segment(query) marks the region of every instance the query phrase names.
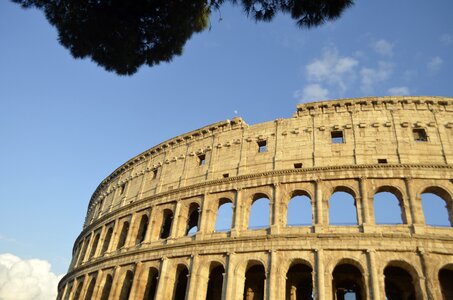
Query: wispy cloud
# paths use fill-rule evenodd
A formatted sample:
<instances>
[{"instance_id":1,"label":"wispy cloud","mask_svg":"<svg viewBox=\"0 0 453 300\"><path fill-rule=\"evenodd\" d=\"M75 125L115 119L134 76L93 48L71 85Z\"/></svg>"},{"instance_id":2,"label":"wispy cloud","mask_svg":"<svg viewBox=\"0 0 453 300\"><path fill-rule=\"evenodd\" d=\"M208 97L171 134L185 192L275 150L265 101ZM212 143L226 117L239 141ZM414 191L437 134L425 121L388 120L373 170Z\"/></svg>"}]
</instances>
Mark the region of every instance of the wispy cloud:
<instances>
[{"instance_id":1,"label":"wispy cloud","mask_svg":"<svg viewBox=\"0 0 453 300\"><path fill-rule=\"evenodd\" d=\"M453 34L449 34L448 33L441 35L440 40L444 45L452 45L453 43Z\"/></svg>"},{"instance_id":2,"label":"wispy cloud","mask_svg":"<svg viewBox=\"0 0 453 300\"><path fill-rule=\"evenodd\" d=\"M388 92L389 95L399 96L410 95L410 89L406 86L401 86L399 87L395 87L389 88L387 92Z\"/></svg>"},{"instance_id":3,"label":"wispy cloud","mask_svg":"<svg viewBox=\"0 0 453 300\"><path fill-rule=\"evenodd\" d=\"M381 39L377 41L373 43L372 42L372 47L375 51L377 53L383 56L386 56L391 57L393 54L393 44L392 44L384 39Z\"/></svg>"},{"instance_id":4,"label":"wispy cloud","mask_svg":"<svg viewBox=\"0 0 453 300\"><path fill-rule=\"evenodd\" d=\"M312 101L323 100L327 99L329 93L328 89L324 88L319 84L310 84L306 86L301 90L299 90L295 91L294 96L301 102Z\"/></svg>"},{"instance_id":5,"label":"wispy cloud","mask_svg":"<svg viewBox=\"0 0 453 300\"><path fill-rule=\"evenodd\" d=\"M366 93L370 93L374 91L374 87L379 83L381 83L389 79L393 71L393 64L388 62L379 62L377 68L373 68L367 67L362 68L360 72L361 78L361 90Z\"/></svg>"},{"instance_id":6,"label":"wispy cloud","mask_svg":"<svg viewBox=\"0 0 453 300\"><path fill-rule=\"evenodd\" d=\"M24 260L12 254L7 253L5 254L0 254L0 299L5 300L26 300L30 299L39 300L44 300L55 299L57 295L57 288L58 282L62 277L62 275L58 276L50 271L51 266L48 261L36 259Z\"/></svg>"},{"instance_id":7,"label":"wispy cloud","mask_svg":"<svg viewBox=\"0 0 453 300\"><path fill-rule=\"evenodd\" d=\"M437 56L433 58L428 62L427 67L428 71L432 73L436 73L439 71L443 64L443 60L439 57Z\"/></svg>"}]
</instances>

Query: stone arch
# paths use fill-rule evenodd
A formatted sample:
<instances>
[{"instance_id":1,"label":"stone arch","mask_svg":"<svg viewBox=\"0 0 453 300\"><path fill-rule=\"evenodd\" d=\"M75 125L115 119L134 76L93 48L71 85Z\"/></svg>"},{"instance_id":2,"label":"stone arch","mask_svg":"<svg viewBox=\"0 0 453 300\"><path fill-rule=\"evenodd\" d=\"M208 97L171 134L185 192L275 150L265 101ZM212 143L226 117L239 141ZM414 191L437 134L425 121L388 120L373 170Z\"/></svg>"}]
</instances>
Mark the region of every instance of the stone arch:
<instances>
[{"instance_id":1,"label":"stone arch","mask_svg":"<svg viewBox=\"0 0 453 300\"><path fill-rule=\"evenodd\" d=\"M181 300L186 299L189 272L187 266L184 264L178 264L176 268L175 277L175 279L173 291L173 295L172 299L175 300Z\"/></svg>"},{"instance_id":2,"label":"stone arch","mask_svg":"<svg viewBox=\"0 0 453 300\"><path fill-rule=\"evenodd\" d=\"M363 268L361 264L355 260L349 258L345 258L338 261L332 271L332 291L334 299L341 300L348 299L346 295L354 295L356 300L362 300L367 299L366 288L366 283L364 275L365 273Z\"/></svg>"},{"instance_id":3,"label":"stone arch","mask_svg":"<svg viewBox=\"0 0 453 300\"><path fill-rule=\"evenodd\" d=\"M95 274L91 276L91 279L86 292L84 299L87 300L91 300L93 295L96 283L97 278L97 274Z\"/></svg>"},{"instance_id":4,"label":"stone arch","mask_svg":"<svg viewBox=\"0 0 453 300\"><path fill-rule=\"evenodd\" d=\"M440 291L442 296L442 300L446 300L453 299L453 288L452 284L453 280L453 263L452 263L445 265L441 268L440 269L438 273L438 278L440 286Z\"/></svg>"},{"instance_id":5,"label":"stone arch","mask_svg":"<svg viewBox=\"0 0 453 300\"><path fill-rule=\"evenodd\" d=\"M311 195L307 191L303 190L295 190L290 194L291 196L287 202L286 217L285 222L287 226L309 226L313 224L313 210L312 203L313 203Z\"/></svg>"},{"instance_id":6,"label":"stone arch","mask_svg":"<svg viewBox=\"0 0 453 300\"><path fill-rule=\"evenodd\" d=\"M100 300L107 300L109 299L113 281L113 277L111 274L107 274L105 278L101 294Z\"/></svg>"},{"instance_id":7,"label":"stone arch","mask_svg":"<svg viewBox=\"0 0 453 300\"><path fill-rule=\"evenodd\" d=\"M173 212L171 209L164 209L161 214L162 217L161 221L159 237L161 239L165 239L169 237L170 237L172 225L174 217Z\"/></svg>"},{"instance_id":8,"label":"stone arch","mask_svg":"<svg viewBox=\"0 0 453 300\"><path fill-rule=\"evenodd\" d=\"M92 246L91 247L89 258L90 260L95 255L98 245L100 237L101 232L97 232L95 235Z\"/></svg>"},{"instance_id":9,"label":"stone arch","mask_svg":"<svg viewBox=\"0 0 453 300\"><path fill-rule=\"evenodd\" d=\"M201 211L199 203L195 202L191 202L189 206L188 211L188 215L185 232L185 235L192 235L196 234L199 230L199 223Z\"/></svg>"},{"instance_id":10,"label":"stone arch","mask_svg":"<svg viewBox=\"0 0 453 300\"><path fill-rule=\"evenodd\" d=\"M244 285L243 300L263 300L265 293L265 288L266 270L264 265L258 260L249 260L246 267L245 272Z\"/></svg>"},{"instance_id":11,"label":"stone arch","mask_svg":"<svg viewBox=\"0 0 453 300\"><path fill-rule=\"evenodd\" d=\"M407 217L404 210L404 198L403 194L399 188L394 186L384 185L380 186L374 190L373 199L373 205L375 220L375 224L408 224ZM386 208L384 211L384 207Z\"/></svg>"},{"instance_id":12,"label":"stone arch","mask_svg":"<svg viewBox=\"0 0 453 300\"><path fill-rule=\"evenodd\" d=\"M428 225L439 226L437 225L446 226L453 226L453 202L452 197L448 190L443 187L437 186L429 186L421 190L420 197L422 205L422 209L425 217L425 223ZM441 206L440 199L445 203L445 208L442 208ZM429 204L429 202L437 202L437 207L432 207L433 203ZM434 208L434 211L431 210Z\"/></svg>"},{"instance_id":13,"label":"stone arch","mask_svg":"<svg viewBox=\"0 0 453 300\"><path fill-rule=\"evenodd\" d=\"M107 230L106 234L104 238L103 245L101 251L101 255L104 255L107 251L109 247L113 232L113 226L110 226Z\"/></svg>"},{"instance_id":14,"label":"stone arch","mask_svg":"<svg viewBox=\"0 0 453 300\"><path fill-rule=\"evenodd\" d=\"M130 224L129 225L129 221L124 221L122 225L122 228L119 236L118 243L116 249L120 249L126 245L126 241L128 236Z\"/></svg>"},{"instance_id":15,"label":"stone arch","mask_svg":"<svg viewBox=\"0 0 453 300\"><path fill-rule=\"evenodd\" d=\"M416 269L410 264L405 261L401 260L395 260L388 262L383 271L384 278L385 294L388 300L419 300L423 299L419 279L419 275Z\"/></svg>"},{"instance_id":16,"label":"stone arch","mask_svg":"<svg viewBox=\"0 0 453 300\"><path fill-rule=\"evenodd\" d=\"M215 231L230 231L232 227L233 217L233 202L231 199L227 198L220 198L218 202L217 210L216 212Z\"/></svg>"},{"instance_id":17,"label":"stone arch","mask_svg":"<svg viewBox=\"0 0 453 300\"><path fill-rule=\"evenodd\" d=\"M131 270L127 270L125 273L125 275L123 277L121 288L119 296L119 300L128 300L131 292L134 278L134 272Z\"/></svg>"},{"instance_id":18,"label":"stone arch","mask_svg":"<svg viewBox=\"0 0 453 300\"><path fill-rule=\"evenodd\" d=\"M258 192L254 194L251 200L248 212L248 218L247 223L249 229L257 229L266 228L270 226L270 209L271 211L270 202L270 197L265 193Z\"/></svg>"},{"instance_id":19,"label":"stone arch","mask_svg":"<svg viewBox=\"0 0 453 300\"><path fill-rule=\"evenodd\" d=\"M72 300L79 300L82 292L82 290L84 283L84 279L82 276L81 278L77 280L77 287L73 297Z\"/></svg>"},{"instance_id":20,"label":"stone arch","mask_svg":"<svg viewBox=\"0 0 453 300\"><path fill-rule=\"evenodd\" d=\"M154 300L156 295L157 287L158 283L159 273L158 269L154 267L149 267L144 270L145 280L147 280L143 282L146 284L144 286L143 299L150 300Z\"/></svg>"},{"instance_id":21,"label":"stone arch","mask_svg":"<svg viewBox=\"0 0 453 300\"><path fill-rule=\"evenodd\" d=\"M148 214L143 214L140 219L140 221L135 241L135 245L138 245L144 242L149 224L149 217L146 215Z\"/></svg>"},{"instance_id":22,"label":"stone arch","mask_svg":"<svg viewBox=\"0 0 453 300\"><path fill-rule=\"evenodd\" d=\"M225 268L223 264L217 261L212 261L209 267L209 275L207 285L206 300L221 300L222 296Z\"/></svg>"},{"instance_id":23,"label":"stone arch","mask_svg":"<svg viewBox=\"0 0 453 300\"><path fill-rule=\"evenodd\" d=\"M292 260L288 269L286 273L286 300L313 300L313 269L310 263L305 260L296 258Z\"/></svg>"},{"instance_id":24,"label":"stone arch","mask_svg":"<svg viewBox=\"0 0 453 300\"><path fill-rule=\"evenodd\" d=\"M351 187L346 185L340 185L332 188L330 196L328 199L328 204L329 210L328 214L329 218L329 225L357 225L359 222L359 212L357 208L357 194L355 190ZM343 204L337 204L341 202Z\"/></svg>"}]
</instances>

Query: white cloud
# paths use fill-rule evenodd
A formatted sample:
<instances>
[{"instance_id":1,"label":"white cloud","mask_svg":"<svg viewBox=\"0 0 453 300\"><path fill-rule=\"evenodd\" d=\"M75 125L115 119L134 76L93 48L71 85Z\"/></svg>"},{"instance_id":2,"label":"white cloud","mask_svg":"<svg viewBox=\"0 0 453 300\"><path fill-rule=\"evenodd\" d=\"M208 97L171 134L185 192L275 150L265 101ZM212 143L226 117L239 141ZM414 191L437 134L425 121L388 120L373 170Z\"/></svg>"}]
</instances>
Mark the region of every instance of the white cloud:
<instances>
[{"instance_id":1,"label":"white cloud","mask_svg":"<svg viewBox=\"0 0 453 300\"><path fill-rule=\"evenodd\" d=\"M345 92L348 88L349 83L355 79L355 70L359 63L357 60L351 57L340 57L336 48L326 48L323 52L322 57L313 61L312 63L308 64L305 68L309 81L319 83L326 83L335 86L340 89L341 92Z\"/></svg>"},{"instance_id":2,"label":"white cloud","mask_svg":"<svg viewBox=\"0 0 453 300\"><path fill-rule=\"evenodd\" d=\"M428 62L427 67L428 71L432 72L430 73L434 73L438 72L443 64L443 60L439 57L438 56L433 58Z\"/></svg>"},{"instance_id":3,"label":"white cloud","mask_svg":"<svg viewBox=\"0 0 453 300\"><path fill-rule=\"evenodd\" d=\"M453 34L443 34L440 38L440 40L443 44L448 45L449 45L453 44Z\"/></svg>"},{"instance_id":4,"label":"white cloud","mask_svg":"<svg viewBox=\"0 0 453 300\"><path fill-rule=\"evenodd\" d=\"M406 95L410 95L410 91L408 87L404 86L399 86L401 87L393 87L389 89L387 91L389 95L402 96Z\"/></svg>"},{"instance_id":5,"label":"white cloud","mask_svg":"<svg viewBox=\"0 0 453 300\"><path fill-rule=\"evenodd\" d=\"M57 286L58 282L62 277L62 275L58 276L50 271L51 267L50 263L44 260L36 259L24 260L12 254L7 253L5 254L0 254L0 299L5 300L54 300L57 295Z\"/></svg>"},{"instance_id":6,"label":"white cloud","mask_svg":"<svg viewBox=\"0 0 453 300\"><path fill-rule=\"evenodd\" d=\"M386 62L379 62L378 67L373 69L373 68L363 67L360 72L361 76L361 88L363 92L368 93L373 92L375 85L389 79L393 71L393 64Z\"/></svg>"},{"instance_id":7,"label":"white cloud","mask_svg":"<svg viewBox=\"0 0 453 300\"><path fill-rule=\"evenodd\" d=\"M323 100L327 99L329 93L328 89L324 88L319 84L309 84L302 89L304 90L297 90L294 94L295 97L299 99L300 102L312 101Z\"/></svg>"},{"instance_id":8,"label":"white cloud","mask_svg":"<svg viewBox=\"0 0 453 300\"><path fill-rule=\"evenodd\" d=\"M385 56L392 56L393 54L393 44L392 44L387 41L383 39L381 39L372 44L373 49L379 54Z\"/></svg>"}]
</instances>

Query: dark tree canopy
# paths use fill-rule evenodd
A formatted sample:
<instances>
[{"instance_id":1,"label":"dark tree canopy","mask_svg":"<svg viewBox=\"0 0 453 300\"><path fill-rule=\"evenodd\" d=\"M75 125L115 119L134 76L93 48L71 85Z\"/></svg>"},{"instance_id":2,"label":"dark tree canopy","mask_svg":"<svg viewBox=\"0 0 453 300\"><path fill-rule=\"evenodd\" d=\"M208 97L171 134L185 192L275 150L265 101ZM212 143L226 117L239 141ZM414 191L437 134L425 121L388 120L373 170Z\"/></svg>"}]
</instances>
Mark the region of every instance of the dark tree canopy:
<instances>
[{"instance_id":1,"label":"dark tree canopy","mask_svg":"<svg viewBox=\"0 0 453 300\"><path fill-rule=\"evenodd\" d=\"M135 73L141 65L146 64L152 66L164 61L169 61L176 55L180 55L187 40L196 32L200 32L208 27L210 14L213 9L217 9L226 1L240 4L248 16L258 21L270 21L278 12L289 13L299 26L303 28L308 28L322 24L328 20L337 19L345 9L353 4L353 0L189 0L44 0L11 0L25 7L35 7L42 10L51 24L57 28L60 42L64 47L68 48L75 58L82 58L89 57L107 70L123 75L130 75Z\"/></svg>"}]
</instances>

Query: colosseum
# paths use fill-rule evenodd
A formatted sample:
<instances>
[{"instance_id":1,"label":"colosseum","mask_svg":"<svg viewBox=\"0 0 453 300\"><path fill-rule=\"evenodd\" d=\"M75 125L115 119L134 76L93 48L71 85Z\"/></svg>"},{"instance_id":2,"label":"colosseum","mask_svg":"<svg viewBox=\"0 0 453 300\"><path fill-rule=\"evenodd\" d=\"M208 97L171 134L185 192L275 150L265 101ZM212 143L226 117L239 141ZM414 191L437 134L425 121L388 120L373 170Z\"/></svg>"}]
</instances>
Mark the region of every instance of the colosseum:
<instances>
[{"instance_id":1,"label":"colosseum","mask_svg":"<svg viewBox=\"0 0 453 300\"><path fill-rule=\"evenodd\" d=\"M400 96L336 100L299 104L293 117L250 125L238 117L209 125L165 141L127 161L101 182L90 200L83 229L75 242L69 272L60 280L58 299L78 300L83 299L229 300L286 299L291 300L324 299L453 300L453 98ZM441 209L436 214L429 214L434 206Z\"/></svg>"}]
</instances>

